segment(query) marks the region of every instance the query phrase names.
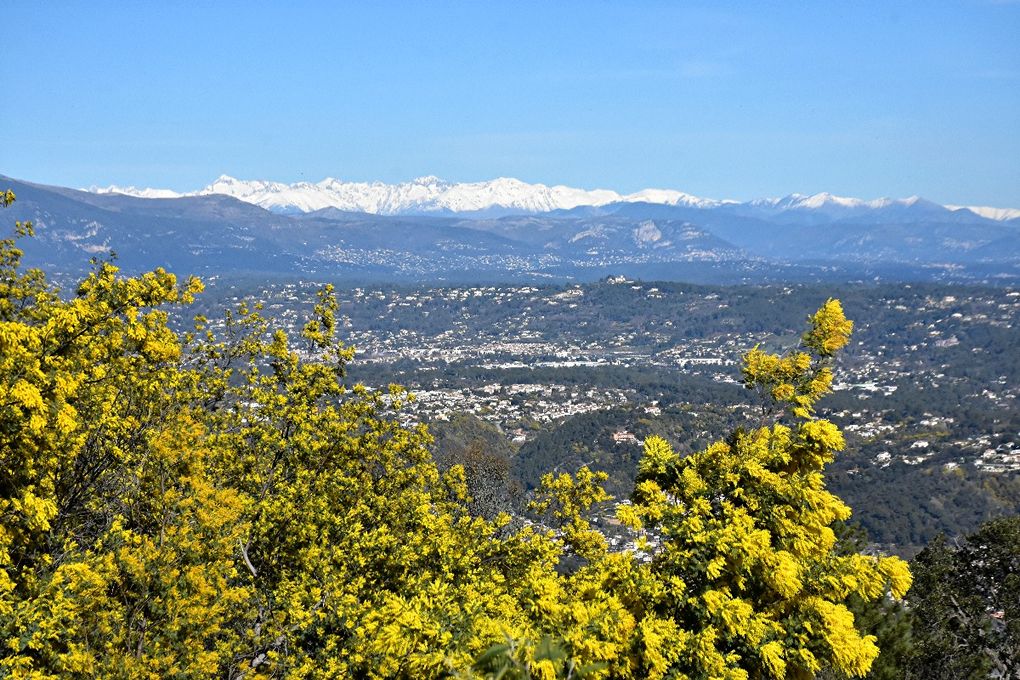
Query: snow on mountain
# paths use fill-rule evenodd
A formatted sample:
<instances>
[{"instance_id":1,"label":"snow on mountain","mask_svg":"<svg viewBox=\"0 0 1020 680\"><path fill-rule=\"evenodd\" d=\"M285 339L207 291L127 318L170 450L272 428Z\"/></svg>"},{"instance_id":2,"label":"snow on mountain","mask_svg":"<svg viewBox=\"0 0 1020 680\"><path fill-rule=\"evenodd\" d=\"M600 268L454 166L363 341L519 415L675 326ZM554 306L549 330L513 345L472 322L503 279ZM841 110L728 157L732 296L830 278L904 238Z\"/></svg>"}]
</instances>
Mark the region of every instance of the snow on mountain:
<instances>
[{"instance_id":1,"label":"snow on mountain","mask_svg":"<svg viewBox=\"0 0 1020 680\"><path fill-rule=\"evenodd\" d=\"M539 213L582 206L599 206L617 202L646 202L689 207L712 207L722 203L673 190L650 189L627 195L604 189L587 190L558 185L530 184L514 178L499 178L489 181L469 183L450 183L431 175L398 184L349 182L329 177L317 183L302 182L287 184L278 182L241 180L224 175L200 191L186 193L130 187L91 187L93 193L117 193L135 196L164 198L183 196L223 194L278 212L308 212L329 207L345 210L387 215L420 212L451 212L458 213L500 209Z\"/></svg>"},{"instance_id":2,"label":"snow on mountain","mask_svg":"<svg viewBox=\"0 0 1020 680\"><path fill-rule=\"evenodd\" d=\"M204 189L188 193L180 193L169 190L111 186L89 188L92 193L115 193L148 198L174 198L184 196L223 194L277 212L289 213L313 211L331 207L346 211L386 215L441 212L464 213L497 209L533 213L623 202L630 203L642 202L691 208L708 209L723 206L740 206L772 214L790 211L810 211L832 216L895 208L916 208L966 210L986 219L1004 221L1020 217L1020 209L960 206L939 206L916 196L903 199L882 198L871 200L838 196L825 192L808 195L795 193L784 197L757 199L741 204L735 201L708 199L669 189L648 189L625 195L606 189L585 190L561 185L530 184L517 179L503 177L488 181L465 183L451 183L431 175L398 184L378 182L349 182L329 177L317 183L299 182L291 184L257 180L240 180L223 174Z\"/></svg>"},{"instance_id":3,"label":"snow on mountain","mask_svg":"<svg viewBox=\"0 0 1020 680\"><path fill-rule=\"evenodd\" d=\"M100 194L119 194L144 198L178 198L186 195L167 189L155 189L147 188L139 189L133 186L121 187L115 185L111 185L107 187L101 187L93 186L88 189L89 192Z\"/></svg>"},{"instance_id":4,"label":"snow on mountain","mask_svg":"<svg viewBox=\"0 0 1020 680\"><path fill-rule=\"evenodd\" d=\"M981 217L992 220L999 221L1005 221L1020 218L1020 209L1002 208L998 208L982 206L969 206L947 205L945 207L952 211L967 210Z\"/></svg>"},{"instance_id":5,"label":"snow on mountain","mask_svg":"<svg viewBox=\"0 0 1020 680\"><path fill-rule=\"evenodd\" d=\"M710 208L725 204L736 204L736 201L726 200L722 201L697 197L680 191L657 189L646 189L635 193L620 197L616 200L624 202L643 202L695 208Z\"/></svg>"},{"instance_id":6,"label":"snow on mountain","mask_svg":"<svg viewBox=\"0 0 1020 680\"><path fill-rule=\"evenodd\" d=\"M770 208L777 211L794 210L868 210L886 208L894 206L910 207L924 201L918 195L903 199L882 198L871 200L865 200L857 198L838 196L825 192L809 195L796 193L780 198L773 198L757 199L750 201L748 205L759 208Z\"/></svg>"}]
</instances>

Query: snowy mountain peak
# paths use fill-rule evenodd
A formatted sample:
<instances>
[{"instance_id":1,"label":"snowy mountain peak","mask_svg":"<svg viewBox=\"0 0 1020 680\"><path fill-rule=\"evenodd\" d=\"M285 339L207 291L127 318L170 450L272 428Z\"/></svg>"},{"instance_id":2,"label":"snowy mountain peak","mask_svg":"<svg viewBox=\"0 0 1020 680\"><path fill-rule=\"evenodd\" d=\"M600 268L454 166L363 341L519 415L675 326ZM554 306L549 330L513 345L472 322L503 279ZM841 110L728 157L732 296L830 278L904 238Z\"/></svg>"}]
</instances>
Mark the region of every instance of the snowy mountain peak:
<instances>
[{"instance_id":1,"label":"snowy mountain peak","mask_svg":"<svg viewBox=\"0 0 1020 680\"><path fill-rule=\"evenodd\" d=\"M243 180L224 174L202 189L187 194L168 190L113 186L88 188L92 193L115 193L147 198L173 198L184 196L223 194L281 213L307 212L333 207L341 210L386 215L424 213L475 213L485 211L540 213L583 206L602 206L614 203L648 203L698 209L739 206L772 214L790 211L816 212L831 217L856 215L866 211L897 208L958 211L965 210L985 219L1004 221L1020 218L1020 210L982 207L940 206L915 195L904 199L883 198L866 200L821 192L810 195L795 193L779 198L756 199L742 204L729 200L706 199L672 189L647 189L624 195L608 189L587 190L560 185L531 184L512 177L499 177L493 180L467 183L452 183L430 174L397 184L354 182L328 177L316 183L304 181L289 184L262 180Z\"/></svg>"},{"instance_id":2,"label":"snowy mountain peak","mask_svg":"<svg viewBox=\"0 0 1020 680\"><path fill-rule=\"evenodd\" d=\"M966 210L983 218L998 221L1004 221L1016 219L1020 219L1020 209L1006 208L999 208L983 206L969 206L947 205L944 207L954 212L957 211Z\"/></svg>"},{"instance_id":3,"label":"snowy mountain peak","mask_svg":"<svg viewBox=\"0 0 1020 680\"><path fill-rule=\"evenodd\" d=\"M147 188L139 189L133 186L122 187L114 185L104 187L100 187L93 185L86 190L90 192L98 194L118 194L143 198L178 198L184 195L168 189L155 189Z\"/></svg>"},{"instance_id":4,"label":"snowy mountain peak","mask_svg":"<svg viewBox=\"0 0 1020 680\"><path fill-rule=\"evenodd\" d=\"M864 202L859 199L836 196L828 192L821 192L801 199L796 207L816 209L828 206L849 207L858 207Z\"/></svg>"},{"instance_id":5,"label":"snowy mountain peak","mask_svg":"<svg viewBox=\"0 0 1020 680\"><path fill-rule=\"evenodd\" d=\"M796 211L808 211L821 212L831 216L840 215L850 215L868 211L899 207L908 208L921 208L943 210L948 208L939 205L915 195L902 199L882 198L867 200L851 197L838 196L829 192L820 192L809 195L793 193L781 198L769 198L753 200L744 205L773 212Z\"/></svg>"},{"instance_id":6,"label":"snowy mountain peak","mask_svg":"<svg viewBox=\"0 0 1020 680\"><path fill-rule=\"evenodd\" d=\"M621 197L620 200L627 202L643 202L697 208L708 208L726 204L735 204L737 201L706 199L691 195L681 191L658 189L647 189Z\"/></svg>"},{"instance_id":7,"label":"snowy mountain peak","mask_svg":"<svg viewBox=\"0 0 1020 680\"><path fill-rule=\"evenodd\" d=\"M432 175L426 175L414 179L412 182L414 184L431 185L442 184L447 184L445 181L436 176Z\"/></svg>"}]
</instances>

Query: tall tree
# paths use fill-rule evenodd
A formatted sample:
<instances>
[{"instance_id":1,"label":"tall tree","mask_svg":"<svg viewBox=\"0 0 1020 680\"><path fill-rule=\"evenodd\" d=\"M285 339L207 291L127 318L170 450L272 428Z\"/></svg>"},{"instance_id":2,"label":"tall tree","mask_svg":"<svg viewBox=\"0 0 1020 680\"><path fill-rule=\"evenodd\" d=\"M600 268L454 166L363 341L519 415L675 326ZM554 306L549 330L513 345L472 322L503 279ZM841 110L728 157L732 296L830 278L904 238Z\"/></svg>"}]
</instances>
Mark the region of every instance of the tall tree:
<instances>
[{"instance_id":1,"label":"tall tree","mask_svg":"<svg viewBox=\"0 0 1020 680\"><path fill-rule=\"evenodd\" d=\"M811 318L801 346L782 357L754 348L744 356L744 385L758 392L762 403L760 427L739 430L695 455L680 458L662 438L648 438L632 505L623 516L633 527L655 530L661 541L649 566L640 568L636 579L642 616L637 635L643 674L650 678L667 676L738 678L758 677L809 678L828 666L838 673L860 676L867 672L878 653L874 636L859 634L845 600L852 595L871 601L888 593L901 598L911 583L906 564L898 558L838 554L833 524L850 518L851 510L825 488L823 470L845 443L837 427L814 413L815 402L831 389L831 358L847 344L852 327L838 302L830 299Z\"/></svg>"},{"instance_id":2,"label":"tall tree","mask_svg":"<svg viewBox=\"0 0 1020 680\"><path fill-rule=\"evenodd\" d=\"M991 677L1008 678L1020 677L1020 516L991 520L963 540L951 542L943 537L936 539L917 556L912 564L916 580L908 596L914 615L914 644L909 677L938 679Z\"/></svg>"}]
</instances>

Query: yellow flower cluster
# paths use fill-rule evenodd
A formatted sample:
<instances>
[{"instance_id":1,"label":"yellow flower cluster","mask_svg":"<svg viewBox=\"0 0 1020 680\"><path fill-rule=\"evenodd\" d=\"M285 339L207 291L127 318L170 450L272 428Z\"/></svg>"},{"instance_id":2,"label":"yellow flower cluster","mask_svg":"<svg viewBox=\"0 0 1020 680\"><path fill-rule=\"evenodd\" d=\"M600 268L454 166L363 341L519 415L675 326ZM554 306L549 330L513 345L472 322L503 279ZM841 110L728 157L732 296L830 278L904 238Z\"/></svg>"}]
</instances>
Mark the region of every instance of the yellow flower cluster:
<instances>
[{"instance_id":1,"label":"yellow flower cluster","mask_svg":"<svg viewBox=\"0 0 1020 680\"><path fill-rule=\"evenodd\" d=\"M877 654L873 639L859 634L843 602L850 593L867 598L903 594L911 578L899 559L836 555L831 525L851 511L825 488L821 471L844 442L836 426L813 416L813 405L832 383L827 360L846 342L851 326L833 300L813 316L801 350L783 358L754 349L745 357L744 380L785 411L772 421L682 458L662 438L648 438L632 505L621 505L620 520L662 537L650 562L608 549L606 539L585 518L593 505L607 501L603 472L548 475L533 507L549 524L515 525L505 513L490 521L470 514L463 468L440 473L431 457L426 429L401 427L392 412L411 396L395 385L385 396L343 381L353 350L336 340L336 297L325 288L296 342L271 326L256 303L228 312L222 336L197 317L195 332L179 335L168 327L168 306L189 303L202 286L161 271L124 278L112 264L99 262L71 296L61 297L39 270L23 270L16 239L0 240L0 675L21 678L200 678L477 677L532 678L804 678L824 667L861 676ZM559 568L566 553L580 565L568 573Z\"/></svg>"}]
</instances>

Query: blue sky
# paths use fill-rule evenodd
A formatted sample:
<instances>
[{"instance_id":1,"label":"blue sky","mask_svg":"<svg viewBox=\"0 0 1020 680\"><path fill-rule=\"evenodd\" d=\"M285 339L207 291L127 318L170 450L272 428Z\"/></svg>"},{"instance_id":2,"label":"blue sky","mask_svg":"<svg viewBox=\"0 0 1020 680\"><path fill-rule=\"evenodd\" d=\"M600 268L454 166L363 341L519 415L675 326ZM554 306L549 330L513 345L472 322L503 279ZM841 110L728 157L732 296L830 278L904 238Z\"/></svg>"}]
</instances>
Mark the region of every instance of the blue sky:
<instances>
[{"instance_id":1,"label":"blue sky","mask_svg":"<svg viewBox=\"0 0 1020 680\"><path fill-rule=\"evenodd\" d=\"M318 180L324 177L395 182L430 173L459 182L511 175L527 181L629 190L666 186L713 198L743 198L824 191L864 197L921 195L940 202L1020 207L1020 2L751 3L445 2L424 3L240 2L91 2L8 0L3 9L0 174L72 187L114 183L188 190L201 187L223 173L247 179Z\"/></svg>"}]
</instances>

